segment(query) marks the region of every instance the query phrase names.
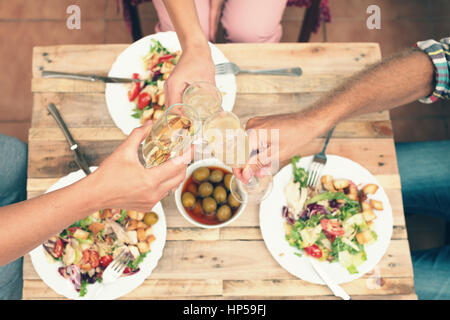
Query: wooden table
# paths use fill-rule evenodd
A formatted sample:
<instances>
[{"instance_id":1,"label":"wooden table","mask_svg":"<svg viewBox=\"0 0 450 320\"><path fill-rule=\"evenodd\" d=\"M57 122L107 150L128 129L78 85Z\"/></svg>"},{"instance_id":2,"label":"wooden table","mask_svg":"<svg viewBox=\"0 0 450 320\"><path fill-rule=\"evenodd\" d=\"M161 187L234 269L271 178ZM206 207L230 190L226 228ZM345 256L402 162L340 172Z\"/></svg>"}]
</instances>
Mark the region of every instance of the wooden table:
<instances>
[{"instance_id":1,"label":"wooden table","mask_svg":"<svg viewBox=\"0 0 450 320\"><path fill-rule=\"evenodd\" d=\"M217 229L203 229L194 227L177 211L173 198L169 197L162 200L167 219L168 231L164 255L151 275L140 287L123 298L132 299L216 299L220 298L305 299L335 299L327 287L308 283L292 276L278 265L264 245L259 228L258 207L249 207L238 220L228 227ZM91 165L98 165L126 138L115 125L107 111L104 95L104 84L69 80L41 79L41 69L72 72L106 74L117 56L128 45L69 45L69 46L34 47L32 89L34 97L32 124L29 137L28 197L32 198L41 194L61 177L78 168L60 130L45 108L49 102L55 103ZM227 44L217 45L227 58L245 68L273 68L301 66L305 74L298 78L271 76L238 75L236 79L238 92L234 112L245 121L252 116L288 112L305 108L348 76L368 65L381 59L379 46L375 43L284 43L280 44ZM377 280L374 272L342 286L355 299L415 299L412 266L404 218L399 177L391 125L388 112L382 112L353 118L338 125L328 148L328 153L347 157L363 165L375 175L388 194L393 208L394 222L393 236L388 251L376 268ZM61 298L38 277L27 254L24 265L24 299L50 299ZM298 154L309 155L320 150L324 139L318 138Z\"/></svg>"}]
</instances>

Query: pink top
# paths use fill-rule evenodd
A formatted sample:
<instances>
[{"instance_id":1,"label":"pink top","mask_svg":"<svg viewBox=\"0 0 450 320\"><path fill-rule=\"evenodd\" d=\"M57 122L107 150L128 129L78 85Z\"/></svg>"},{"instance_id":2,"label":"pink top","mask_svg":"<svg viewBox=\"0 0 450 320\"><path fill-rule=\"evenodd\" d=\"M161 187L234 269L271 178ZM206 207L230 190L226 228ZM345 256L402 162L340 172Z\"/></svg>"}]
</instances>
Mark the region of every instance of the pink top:
<instances>
[{"instance_id":1,"label":"pink top","mask_svg":"<svg viewBox=\"0 0 450 320\"><path fill-rule=\"evenodd\" d=\"M328 4L328 0L322 0L320 6L320 13L315 25L314 32L317 32L321 21L331 22L331 17L329 8ZM288 0L287 5L290 6L304 7L308 7L312 4L312 0ZM123 5L124 9L123 15L129 29L131 30L131 21L129 12L125 8L127 7ZM137 5L144 2L153 1L151 0L122 0L123 3L130 3L134 5ZM119 0L115 0L117 1L117 6L119 9Z\"/></svg>"}]
</instances>

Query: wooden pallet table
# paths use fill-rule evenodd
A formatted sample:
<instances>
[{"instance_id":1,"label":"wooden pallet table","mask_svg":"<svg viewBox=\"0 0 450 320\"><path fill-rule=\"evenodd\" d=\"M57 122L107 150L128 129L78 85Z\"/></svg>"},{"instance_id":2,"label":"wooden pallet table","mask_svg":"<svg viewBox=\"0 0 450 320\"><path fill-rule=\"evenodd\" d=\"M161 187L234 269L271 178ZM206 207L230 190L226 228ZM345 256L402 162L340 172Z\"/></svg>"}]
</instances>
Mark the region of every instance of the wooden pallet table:
<instances>
[{"instance_id":1,"label":"wooden pallet table","mask_svg":"<svg viewBox=\"0 0 450 320\"><path fill-rule=\"evenodd\" d=\"M230 226L219 229L204 229L193 227L177 210L172 196L162 200L167 219L168 234L163 256L149 279L123 299L335 299L327 287L306 282L294 277L278 265L264 245L259 228L259 210L258 206L248 207L241 217ZM34 97L32 124L29 136L28 198L42 194L61 177L78 169L61 131L46 110L47 103L55 103L90 164L99 165L125 138L120 129L115 126L107 110L104 95L105 84L59 79L41 79L40 70L106 74L117 56L128 45L71 45L34 48L32 89ZM289 112L307 107L350 75L381 59L379 45L374 43L282 43L278 44L225 44L217 45L227 58L244 68L275 68L301 66L305 74L298 78L271 76L238 75L236 104L233 111L245 121L252 116ZM328 153L344 156L361 164L373 173L387 192L393 208L394 230L389 249L374 271L359 279L342 286L355 299L415 299L412 264L405 226L400 184L390 118L387 111L355 117L339 124L327 149ZM24 264L24 299L62 299L38 277L27 254ZM309 156L322 148L323 139L319 138L297 153Z\"/></svg>"}]
</instances>

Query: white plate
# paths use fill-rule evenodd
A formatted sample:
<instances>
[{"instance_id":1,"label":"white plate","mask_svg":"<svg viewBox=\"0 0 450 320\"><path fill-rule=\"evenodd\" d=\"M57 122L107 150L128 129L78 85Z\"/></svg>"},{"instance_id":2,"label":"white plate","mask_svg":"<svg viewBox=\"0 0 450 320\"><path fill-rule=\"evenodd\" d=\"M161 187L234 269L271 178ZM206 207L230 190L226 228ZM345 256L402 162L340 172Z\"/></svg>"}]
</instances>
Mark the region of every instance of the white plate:
<instances>
[{"instance_id":1,"label":"white plate","mask_svg":"<svg viewBox=\"0 0 450 320\"><path fill-rule=\"evenodd\" d=\"M161 204L159 201L152 210L158 214L159 218L158 222L152 227L156 240L152 243L150 252L140 264L140 271L133 275L121 278L104 288L96 299L108 300L111 299L116 299L130 292L142 284L156 266L162 254L166 239L166 222L164 212ZM58 269L63 264L60 262L52 262L44 252L46 250L41 245L30 252L32 263L37 273L44 282L57 293L71 299L91 299L95 296L97 291L102 284L96 283L87 285L87 293L84 297L80 297L78 292L74 288L73 284L69 280L65 279L59 274ZM83 178L86 175L80 170L68 175L62 178L48 189L46 193L68 186ZM94 171L97 167L91 167Z\"/></svg>"},{"instance_id":2,"label":"white plate","mask_svg":"<svg viewBox=\"0 0 450 320\"><path fill-rule=\"evenodd\" d=\"M331 175L335 178L346 178L351 180L359 187L369 183L377 184L379 188L375 194L368 197L382 201L384 207L383 211L374 210L377 216L374 223L374 229L378 236L377 240L374 244L365 246L367 259L358 269L359 273L351 274L339 262L333 263L324 262L320 263L324 271L337 283L345 283L359 278L376 266L385 253L389 245L392 233L393 225L392 209L388 198L384 190L374 176L366 169L357 163L349 159L333 155L327 155L327 163L322 173ZM260 205L260 225L263 238L268 249L276 261L291 274L305 281L318 284L325 284L313 269L302 251L302 257L293 254L299 250L289 245L285 238L285 232L283 226L282 207L286 205L286 200L284 194L284 189L292 176L292 165L288 164L274 178L274 185L271 194ZM300 167L307 168L312 160L312 155L300 159Z\"/></svg>"},{"instance_id":3,"label":"white plate","mask_svg":"<svg viewBox=\"0 0 450 320\"><path fill-rule=\"evenodd\" d=\"M145 72L142 58L149 52L151 44L151 39L156 39L165 47L170 51L175 51L181 49L177 36L175 32L163 32L147 36L132 44L121 53L113 64L108 75L111 77L120 77L131 78L133 73L143 74ZM135 128L140 126L140 120L132 117L132 109L136 106L128 100L128 86L123 84L116 84L108 83L105 90L105 94L108 110L115 124L127 135ZM225 75L215 75L216 85L223 94L222 108L227 111L232 111L234 105L236 94L236 83L234 74L229 74ZM209 43L214 64L224 63L229 61L217 47Z\"/></svg>"}]
</instances>

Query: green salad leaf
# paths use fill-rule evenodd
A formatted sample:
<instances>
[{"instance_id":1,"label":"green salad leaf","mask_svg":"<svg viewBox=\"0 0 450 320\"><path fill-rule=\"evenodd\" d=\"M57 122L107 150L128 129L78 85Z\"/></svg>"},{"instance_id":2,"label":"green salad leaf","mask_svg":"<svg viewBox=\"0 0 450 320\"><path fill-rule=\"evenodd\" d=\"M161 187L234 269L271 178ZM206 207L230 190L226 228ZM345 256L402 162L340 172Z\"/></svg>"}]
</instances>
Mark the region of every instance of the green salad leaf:
<instances>
[{"instance_id":1,"label":"green salad leaf","mask_svg":"<svg viewBox=\"0 0 450 320\"><path fill-rule=\"evenodd\" d=\"M297 155L292 158L291 159L291 163L293 167L293 170L294 182L299 182L301 187L307 187L308 173L304 168L298 167L297 168L297 164L301 157Z\"/></svg>"}]
</instances>

